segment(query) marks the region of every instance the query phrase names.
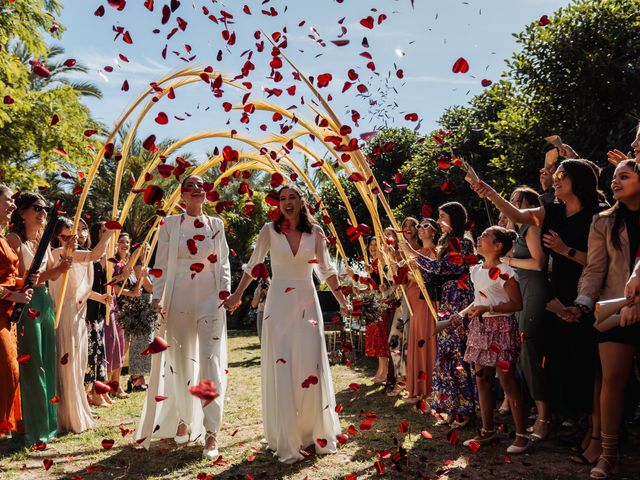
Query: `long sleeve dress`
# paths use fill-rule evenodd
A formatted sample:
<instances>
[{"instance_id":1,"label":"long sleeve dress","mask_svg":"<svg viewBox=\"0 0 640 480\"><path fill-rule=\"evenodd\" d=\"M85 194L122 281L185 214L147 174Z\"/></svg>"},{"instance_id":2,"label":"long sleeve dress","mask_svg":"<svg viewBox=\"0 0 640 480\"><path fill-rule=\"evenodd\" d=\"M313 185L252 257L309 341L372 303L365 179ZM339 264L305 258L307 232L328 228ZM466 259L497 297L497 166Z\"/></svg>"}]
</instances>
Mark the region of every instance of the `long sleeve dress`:
<instances>
[{"instance_id":1,"label":"long sleeve dress","mask_svg":"<svg viewBox=\"0 0 640 480\"><path fill-rule=\"evenodd\" d=\"M9 321L15 303L0 299L0 385L3 385L0 389L0 435L11 432L16 432L19 428L18 424L21 420L21 412L19 382L19 369L17 349L17 335L16 326ZM0 236L0 286L6 288L15 287L18 270L19 259L4 237Z\"/></svg>"},{"instance_id":2,"label":"long sleeve dress","mask_svg":"<svg viewBox=\"0 0 640 480\"><path fill-rule=\"evenodd\" d=\"M332 453L336 451L336 437L340 432L339 420L335 410L335 394L325 345L323 319L318 298L313 281L313 271L323 281L336 273L328 255L325 238L321 228L314 225L312 233L302 233L298 252L294 255L285 235L276 232L271 222L262 228L253 254L244 271L252 275L253 268L264 261L265 256L270 253L273 276L266 300L261 341L262 405L265 436L269 446L283 463L293 463L303 459L300 449L315 444L316 453Z\"/></svg>"},{"instance_id":3,"label":"long sleeve dress","mask_svg":"<svg viewBox=\"0 0 640 480\"><path fill-rule=\"evenodd\" d=\"M218 432L221 427L226 386L227 350L226 315L219 296L220 291L230 291L230 275L229 252L222 219L206 216L194 217L184 214L167 217L160 228L154 268L162 272L159 278L153 278L153 299L159 299L167 313L155 334L165 339L169 346L165 351L153 355L149 385L141 417L135 436L148 450L152 438L167 438L175 436L179 422L184 422L189 428L191 440L205 443L205 432ZM189 388L204 380L213 380L219 396L204 407L201 400L189 393ZM167 399L155 400L159 396Z\"/></svg>"},{"instance_id":4,"label":"long sleeve dress","mask_svg":"<svg viewBox=\"0 0 640 480\"><path fill-rule=\"evenodd\" d=\"M469 366L463 359L466 348L467 336L464 325L449 326L437 335L437 351L432 380L432 394L431 407L439 413L445 413L453 417L460 415L471 415L475 409L475 382ZM442 320L448 320L450 316L462 310L472 303L474 298L473 287L468 279L469 269L468 258L474 255L474 249L471 240L459 237L459 252L452 249L440 259L434 260L424 257L418 257L418 264L425 273L425 281L428 285L431 276L439 276L442 281L442 293L439 311Z\"/></svg>"},{"instance_id":5,"label":"long sleeve dress","mask_svg":"<svg viewBox=\"0 0 640 480\"><path fill-rule=\"evenodd\" d=\"M550 336L549 353L544 364L550 375L551 399L553 411L559 414L574 418L591 413L596 363L597 358L596 331L593 325L593 316L584 314L578 322L567 323L550 312L548 319ZM589 231L593 216L597 212L593 209L584 208L567 218L563 204L554 204L546 208L545 218L542 227L543 235L553 229L567 246L582 251L587 251ZM564 305L571 306L577 296L579 283L583 269L582 265L565 256L545 248L543 249L552 257L551 291Z\"/></svg>"},{"instance_id":6,"label":"long sleeve dress","mask_svg":"<svg viewBox=\"0 0 640 480\"><path fill-rule=\"evenodd\" d=\"M92 428L94 424L84 387L84 377L88 359L88 334L86 322L87 300L93 285L93 265L90 259L83 261L76 258L68 273L68 281L57 331L57 355L58 367L56 383L57 394L60 398L58 405L58 433L70 432L79 433ZM49 282L52 297L54 301L54 305L58 302L64 276L60 276L57 280ZM76 252L75 256L82 255L89 257L90 252ZM61 253L63 249L57 249L53 251L54 258Z\"/></svg>"}]
</instances>

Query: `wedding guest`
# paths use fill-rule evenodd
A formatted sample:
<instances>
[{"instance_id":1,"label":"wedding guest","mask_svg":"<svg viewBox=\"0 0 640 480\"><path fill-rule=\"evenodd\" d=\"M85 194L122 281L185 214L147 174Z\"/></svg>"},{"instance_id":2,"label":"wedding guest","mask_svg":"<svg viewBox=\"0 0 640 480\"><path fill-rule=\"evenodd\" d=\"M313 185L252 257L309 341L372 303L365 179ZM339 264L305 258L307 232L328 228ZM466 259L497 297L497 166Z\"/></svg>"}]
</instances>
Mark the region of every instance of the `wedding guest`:
<instances>
[{"instance_id":1,"label":"wedding guest","mask_svg":"<svg viewBox=\"0 0 640 480\"><path fill-rule=\"evenodd\" d=\"M107 294L106 255L93 263L93 280L92 291L102 296L103 300L94 300L90 297L87 301L87 308L86 319L88 335L88 358L84 381L89 403L93 406L104 407L114 404L108 393L96 393L94 386L96 381L107 383L107 366L104 337L106 310L106 305L111 303L111 295ZM89 233L89 242L94 245L98 243L101 237L107 233L104 221L92 224Z\"/></svg>"},{"instance_id":2,"label":"wedding guest","mask_svg":"<svg viewBox=\"0 0 640 480\"><path fill-rule=\"evenodd\" d=\"M522 345L518 366L529 392L535 403L537 414L531 437L532 441L541 441L546 439L550 433L551 415L549 403L550 397L548 371L545 360L548 355L549 345L548 313L545 306L550 299L547 268L548 258L542 247L541 228L535 224L516 224L518 236L513 249L513 255L500 259L503 263L516 268L523 302L522 310L516 313ZM525 209L538 208L540 204L537 192L528 187L518 187L512 194L510 202L515 208Z\"/></svg>"},{"instance_id":3,"label":"wedding guest","mask_svg":"<svg viewBox=\"0 0 640 480\"><path fill-rule=\"evenodd\" d=\"M251 305L256 311L256 322L257 334L260 342L262 338L262 325L264 317L264 308L269 285L268 281L260 280L255 290Z\"/></svg>"},{"instance_id":4,"label":"wedding guest","mask_svg":"<svg viewBox=\"0 0 640 480\"><path fill-rule=\"evenodd\" d=\"M88 337L86 323L87 302L89 298L100 301L105 301L104 297L92 291L93 281L93 263L103 256L106 251L107 243L115 232L113 230L104 235L91 251L77 249L77 236L73 231L73 220L59 216L51 243L53 257L71 257L73 263L67 275L67 284L64 297L61 299L62 291L63 277L50 281L49 286L55 306L62 304L56 338L58 363L56 391L60 399L57 405L58 433L72 432L77 433L93 428L94 424L84 388L84 374L88 360Z\"/></svg>"},{"instance_id":5,"label":"wedding guest","mask_svg":"<svg viewBox=\"0 0 640 480\"><path fill-rule=\"evenodd\" d=\"M385 383L387 378L389 357L388 333L389 329L387 319L384 315L376 321L368 324L365 330L365 355L371 357L375 357L379 360L377 370L373 378L373 383L378 384ZM380 252L378 248L376 237L371 237L368 244L368 249L370 265L366 268L372 281L374 290L382 297L386 291L388 285L381 270L383 265L379 260Z\"/></svg>"},{"instance_id":6,"label":"wedding guest","mask_svg":"<svg viewBox=\"0 0 640 480\"><path fill-rule=\"evenodd\" d=\"M151 372L151 356L141 354L153 340L154 333L157 327L158 315L151 307L153 289L148 267L143 266L150 253L150 245L145 244L138 247L142 249L134 268L129 289L134 292L139 291L140 296L122 296L120 300L118 321L129 340L129 363L128 367L129 379L127 385L127 393L134 391L143 391L148 388L144 377Z\"/></svg>"},{"instance_id":7,"label":"wedding guest","mask_svg":"<svg viewBox=\"0 0 640 480\"><path fill-rule=\"evenodd\" d=\"M415 257L417 264L422 270L427 285L433 277L442 283L440 306L442 321L448 323L453 314L466 308L473 300L473 291L469 284L469 266L476 261L473 244L465 235L467 220L467 211L459 202L448 202L439 207L438 224L442 233L438 241L435 260L421 255L404 242L401 246L406 255ZM463 358L466 349L467 335L464 327L460 324L449 324L437 336L436 360L432 380L431 408L439 414L446 414L448 419L441 418L438 424L449 423L455 426L463 426L468 423L475 410L475 382L469 366Z\"/></svg>"},{"instance_id":8,"label":"wedding guest","mask_svg":"<svg viewBox=\"0 0 640 480\"><path fill-rule=\"evenodd\" d=\"M121 232L118 238L115 257L117 262L114 267L112 280L114 287L111 297L109 321L105 326L105 345L108 381L113 390L115 385L115 397L123 399L128 398L129 394L120 386L120 379L122 368L128 347L128 342L123 329L119 322L120 308L124 297L137 297L141 295L140 289L127 288L127 283L136 285L132 266L129 265L131 240L129 234Z\"/></svg>"},{"instance_id":9,"label":"wedding guest","mask_svg":"<svg viewBox=\"0 0 640 480\"><path fill-rule=\"evenodd\" d=\"M580 158L562 161L553 176L553 186L558 202L551 205L527 209L517 209L483 181L473 187L478 194L487 198L514 223L541 225L544 250L552 258L551 291L563 305L571 305L577 296L578 281L587 262L587 240L592 217L600 210L596 175L587 162ZM573 420L591 412L595 371L595 330L590 321L570 322L551 314L549 321L549 354L546 358L545 367L550 372L551 406L554 412ZM582 447L588 447L589 432L585 437ZM565 348L569 344L573 345L571 349Z\"/></svg>"},{"instance_id":10,"label":"wedding guest","mask_svg":"<svg viewBox=\"0 0 640 480\"><path fill-rule=\"evenodd\" d=\"M47 281L56 279L72 266L72 257L62 257L55 260L49 248L39 269L39 282L33 289L33 296L18 321L17 328L20 332L18 336L18 355L29 360L20 363L20 387L24 432L23 441L25 446L30 447L38 442L48 442L55 436L57 429L56 369L58 364L56 353L56 332L54 328L55 312L52 299L46 285ZM16 208L11 217L10 233L6 240L19 257L19 276L23 277L30 268L40 241L40 237L47 222L47 211L49 207L44 197L36 193L23 193L16 199Z\"/></svg>"},{"instance_id":11,"label":"wedding guest","mask_svg":"<svg viewBox=\"0 0 640 480\"><path fill-rule=\"evenodd\" d=\"M470 273L471 281L474 287L474 301L468 312L470 318L468 340L464 360L474 365L479 397L482 426L479 435L463 443L468 447L473 441L480 445L496 442L497 438L494 422L493 378L497 372L502 387L508 399L515 425L515 442L505 450L510 454L523 454L531 447L526 431L525 412L516 378L515 367L520 351L520 343L518 337L518 328L514 313L522 309L522 299L516 273L514 269L501 262L500 258L510 251L517 236L516 232L496 225L485 230L477 241L477 253L483 257L483 263L471 267Z\"/></svg>"},{"instance_id":12,"label":"wedding guest","mask_svg":"<svg viewBox=\"0 0 640 480\"><path fill-rule=\"evenodd\" d=\"M0 438L6 434L16 435L22 428L22 420L19 384L19 368L17 348L17 332L15 324L9 321L16 303L26 304L30 302L33 294L33 288L22 292L15 288L20 284L19 271L19 258L10 246L2 233L9 224L11 216L16 208L13 198L13 193L5 184L0 184L0 383L2 387L0 391ZM32 283L37 284L39 279L34 278Z\"/></svg>"},{"instance_id":13,"label":"wedding guest","mask_svg":"<svg viewBox=\"0 0 640 480\"><path fill-rule=\"evenodd\" d=\"M410 320L409 343L407 362L407 401L412 403L422 399L427 399L431 392L431 386L435 363L436 353L436 337L435 326L436 320L417 283L412 280L406 288L409 304L413 312ZM423 256L432 260L436 260L436 250L435 245L436 237L440 232L437 222L431 219L426 219L414 225L417 230L417 242L414 247L408 239L411 248ZM433 306L437 298L435 289L430 289L429 294ZM429 285L434 286L436 282L430 281Z\"/></svg>"},{"instance_id":14,"label":"wedding guest","mask_svg":"<svg viewBox=\"0 0 640 480\"><path fill-rule=\"evenodd\" d=\"M625 281L630 275L640 255L640 164L633 160L623 160L617 164L611 186L616 204L611 208L595 216L591 225L589 236L587 264L582 275L575 306L566 308L565 320L573 322L579 321L593 310L596 302L623 297L625 293ZM591 478L601 479L609 476L617 460L619 434L624 408L624 394L640 341L640 325L617 327L598 334L599 354L602 372L596 380L591 438L589 445L582 454L576 457L581 463L595 465L591 472Z\"/></svg>"}]
</instances>

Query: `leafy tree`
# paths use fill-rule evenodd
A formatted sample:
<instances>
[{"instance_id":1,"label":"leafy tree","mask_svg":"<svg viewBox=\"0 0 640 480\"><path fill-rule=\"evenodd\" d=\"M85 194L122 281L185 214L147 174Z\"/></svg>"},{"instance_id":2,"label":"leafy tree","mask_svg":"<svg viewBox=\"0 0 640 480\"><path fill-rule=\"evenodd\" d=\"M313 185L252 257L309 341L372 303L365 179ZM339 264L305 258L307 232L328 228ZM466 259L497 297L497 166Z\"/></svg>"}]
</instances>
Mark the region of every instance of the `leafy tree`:
<instances>
[{"instance_id":1,"label":"leafy tree","mask_svg":"<svg viewBox=\"0 0 640 480\"><path fill-rule=\"evenodd\" d=\"M0 105L0 174L5 182L11 183L16 188L31 189L45 182L46 175L62 169L88 166L91 160L86 147L88 142L83 133L86 128L96 128L95 123L91 121L88 108L81 103L80 94L73 86L56 83L40 90L36 76L47 77L46 67L39 69L27 67L15 53L5 47L0 50L0 90L2 98ZM34 59L43 58L48 53L44 36L47 31L54 37L60 37L63 28L53 18L60 13L61 4L57 1L25 0L4 5L0 10L0 45L15 47L18 42L22 45L24 55L31 54Z\"/></svg>"}]
</instances>

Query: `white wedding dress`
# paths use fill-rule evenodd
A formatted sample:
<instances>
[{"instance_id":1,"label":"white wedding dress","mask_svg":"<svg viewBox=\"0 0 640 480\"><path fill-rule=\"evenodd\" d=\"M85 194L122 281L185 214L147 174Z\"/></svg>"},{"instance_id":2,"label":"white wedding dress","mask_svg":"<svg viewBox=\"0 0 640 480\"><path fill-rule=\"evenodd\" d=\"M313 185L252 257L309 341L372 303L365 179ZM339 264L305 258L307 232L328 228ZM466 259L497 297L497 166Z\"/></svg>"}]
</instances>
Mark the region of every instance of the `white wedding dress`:
<instances>
[{"instance_id":1,"label":"white wedding dress","mask_svg":"<svg viewBox=\"0 0 640 480\"><path fill-rule=\"evenodd\" d=\"M281 462L293 463L305 458L299 451L315 443L316 453L334 453L336 449L336 437L340 432L339 420L335 410L336 402L325 343L322 314L312 277L314 270L322 282L336 273L327 251L325 238L321 228L314 225L312 234L302 233L298 252L294 255L285 235L276 232L271 222L262 228L253 255L244 270L251 275L255 266L264 261L265 256L270 252L272 275L271 284L266 298L261 343L262 402L264 429L269 448L275 452Z\"/></svg>"}]
</instances>

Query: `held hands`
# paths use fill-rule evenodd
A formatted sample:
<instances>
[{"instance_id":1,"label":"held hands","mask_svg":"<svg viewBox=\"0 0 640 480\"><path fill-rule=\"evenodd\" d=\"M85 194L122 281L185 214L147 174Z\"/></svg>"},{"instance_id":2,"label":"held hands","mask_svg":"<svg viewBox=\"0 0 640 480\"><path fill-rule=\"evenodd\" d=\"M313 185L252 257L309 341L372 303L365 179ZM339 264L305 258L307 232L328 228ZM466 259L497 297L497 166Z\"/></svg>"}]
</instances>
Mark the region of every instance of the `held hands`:
<instances>
[{"instance_id":1,"label":"held hands","mask_svg":"<svg viewBox=\"0 0 640 480\"><path fill-rule=\"evenodd\" d=\"M552 230L549 230L549 233L543 234L543 240L544 246L559 254L564 255L568 250L567 246L556 232Z\"/></svg>"},{"instance_id":2,"label":"held hands","mask_svg":"<svg viewBox=\"0 0 640 480\"><path fill-rule=\"evenodd\" d=\"M228 311L232 313L241 305L242 301L242 293L237 291L232 294L223 302L222 306Z\"/></svg>"},{"instance_id":3,"label":"held hands","mask_svg":"<svg viewBox=\"0 0 640 480\"><path fill-rule=\"evenodd\" d=\"M574 305L570 307L565 307L563 311L559 316L564 322L570 323L577 322L583 314L582 310Z\"/></svg>"}]
</instances>

